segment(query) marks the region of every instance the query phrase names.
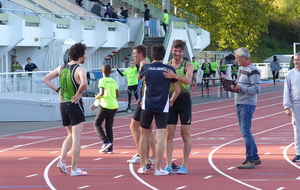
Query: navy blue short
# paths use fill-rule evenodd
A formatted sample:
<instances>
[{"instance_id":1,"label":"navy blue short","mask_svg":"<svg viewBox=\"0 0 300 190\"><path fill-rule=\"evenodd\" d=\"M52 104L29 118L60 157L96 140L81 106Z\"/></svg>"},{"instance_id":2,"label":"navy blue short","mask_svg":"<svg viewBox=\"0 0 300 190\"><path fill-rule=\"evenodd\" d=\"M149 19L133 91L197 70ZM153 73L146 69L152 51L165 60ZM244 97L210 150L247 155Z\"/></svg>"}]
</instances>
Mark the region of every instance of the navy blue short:
<instances>
[{"instance_id":1,"label":"navy blue short","mask_svg":"<svg viewBox=\"0 0 300 190\"><path fill-rule=\"evenodd\" d=\"M151 112L144 110L141 111L140 126L145 129L150 129L150 127L154 117L155 117L156 130L157 129L166 129L167 122L168 118L168 113L162 112Z\"/></svg>"}]
</instances>

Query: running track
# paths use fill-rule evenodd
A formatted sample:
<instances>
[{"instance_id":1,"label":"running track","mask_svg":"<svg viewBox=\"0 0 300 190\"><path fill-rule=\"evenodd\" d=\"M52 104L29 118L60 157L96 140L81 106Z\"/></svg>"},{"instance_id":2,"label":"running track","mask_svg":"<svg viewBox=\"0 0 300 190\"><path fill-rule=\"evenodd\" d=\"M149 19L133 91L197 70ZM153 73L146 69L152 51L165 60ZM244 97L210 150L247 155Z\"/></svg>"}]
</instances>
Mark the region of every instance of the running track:
<instances>
[{"instance_id":1,"label":"running track","mask_svg":"<svg viewBox=\"0 0 300 190\"><path fill-rule=\"evenodd\" d=\"M261 158L263 163L254 169L240 170L235 167L244 161L244 144L240 134L233 99L214 98L214 102L193 104L192 141L193 145L188 168L189 173L184 175L172 174L168 176L154 176L152 170L143 175L137 174L138 165L129 164L125 161L131 158L136 151L129 128L131 114L116 117L114 128L114 155L98 154L101 144L95 133L91 122L86 122L82 138L82 148L79 166L88 172L87 176L77 177L61 174L56 167L61 145L66 133L63 127L13 135L0 138L0 161L1 165L0 178L0 189L32 189L36 190L43 189L56 189L60 190L79 189L97 190L102 189L135 189L161 189L165 190L184 189L201 189L210 190L233 189L237 190L256 189L278 190L289 189L299 189L300 175L299 171L300 165L290 162L294 155L293 144L293 132L290 119L284 115L282 104L282 91L272 92L273 93L260 94L258 103L253 120L253 130ZM174 145L174 158L176 163L180 164L182 156L182 141L178 130ZM199 96L197 100L205 100L200 97L201 91L193 91L193 96ZM70 163L70 157L66 160Z\"/></svg>"}]
</instances>

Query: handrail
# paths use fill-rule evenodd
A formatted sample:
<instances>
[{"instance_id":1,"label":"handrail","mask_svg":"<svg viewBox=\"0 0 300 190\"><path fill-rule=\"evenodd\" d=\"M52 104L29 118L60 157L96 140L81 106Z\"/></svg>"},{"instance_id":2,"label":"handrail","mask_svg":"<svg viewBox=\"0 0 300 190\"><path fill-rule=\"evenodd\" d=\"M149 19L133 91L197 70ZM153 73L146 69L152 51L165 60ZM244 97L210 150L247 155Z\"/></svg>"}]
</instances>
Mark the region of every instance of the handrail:
<instances>
[{"instance_id":1,"label":"handrail","mask_svg":"<svg viewBox=\"0 0 300 190\"><path fill-rule=\"evenodd\" d=\"M78 15L67 14L55 13L40 12L28 11L19 10L11 9L5 9L4 8L0 9L3 13L6 12L11 12L12 14L18 13L22 13L22 15L27 15L40 16L56 18L66 18L70 17L76 20L88 20L105 21L114 21L125 22L125 19L119 19L102 17L96 16ZM17 15L19 14L15 14Z\"/></svg>"}]
</instances>

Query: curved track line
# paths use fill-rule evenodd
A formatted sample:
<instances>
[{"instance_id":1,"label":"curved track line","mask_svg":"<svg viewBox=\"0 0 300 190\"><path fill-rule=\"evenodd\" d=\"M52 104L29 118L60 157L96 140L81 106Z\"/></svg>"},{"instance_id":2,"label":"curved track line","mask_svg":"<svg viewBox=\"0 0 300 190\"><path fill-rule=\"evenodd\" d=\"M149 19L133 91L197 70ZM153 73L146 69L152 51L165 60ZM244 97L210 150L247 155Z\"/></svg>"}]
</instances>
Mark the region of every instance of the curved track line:
<instances>
[{"instance_id":1,"label":"curved track line","mask_svg":"<svg viewBox=\"0 0 300 190\"><path fill-rule=\"evenodd\" d=\"M139 181L146 186L154 190L158 190L158 189L154 187L147 183L143 180L134 172L133 165L134 164L130 163L129 166L130 171L133 176Z\"/></svg>"},{"instance_id":2,"label":"curved track line","mask_svg":"<svg viewBox=\"0 0 300 190\"><path fill-rule=\"evenodd\" d=\"M209 164L211 165L213 169L214 169L219 173L224 176L230 179L248 187L253 188L251 189L261 190L260 188L250 185L237 179L230 176L223 172L219 169L216 166L213 162L212 159L214 153L219 149L227 145L240 140L243 140L243 138L239 138L223 144L219 146L212 151L211 152L208 157ZM253 136L254 136L277 129L281 128L282 127L286 127L284 126L290 125L290 121L289 123L285 124L269 129L253 134ZM281 113L283 112L278 112Z\"/></svg>"},{"instance_id":3,"label":"curved track line","mask_svg":"<svg viewBox=\"0 0 300 190\"><path fill-rule=\"evenodd\" d=\"M286 161L290 163L292 165L299 169L300 169L300 166L299 166L291 161L288 157L287 154L287 150L295 143L292 143L286 147L285 148L283 152L284 157Z\"/></svg>"}]
</instances>

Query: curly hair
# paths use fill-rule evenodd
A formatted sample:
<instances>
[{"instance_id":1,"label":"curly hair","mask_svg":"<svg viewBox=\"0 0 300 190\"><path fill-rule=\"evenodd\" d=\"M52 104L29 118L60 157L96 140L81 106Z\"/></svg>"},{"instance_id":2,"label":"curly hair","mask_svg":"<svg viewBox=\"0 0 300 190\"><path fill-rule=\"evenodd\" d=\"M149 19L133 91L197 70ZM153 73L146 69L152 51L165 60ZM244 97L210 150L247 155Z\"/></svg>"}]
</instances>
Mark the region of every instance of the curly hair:
<instances>
[{"instance_id":1,"label":"curly hair","mask_svg":"<svg viewBox=\"0 0 300 190\"><path fill-rule=\"evenodd\" d=\"M79 59L79 58L84 56L86 51L86 45L81 43L77 43L73 45L72 45L69 50L68 53L71 60L76 61Z\"/></svg>"}]
</instances>

